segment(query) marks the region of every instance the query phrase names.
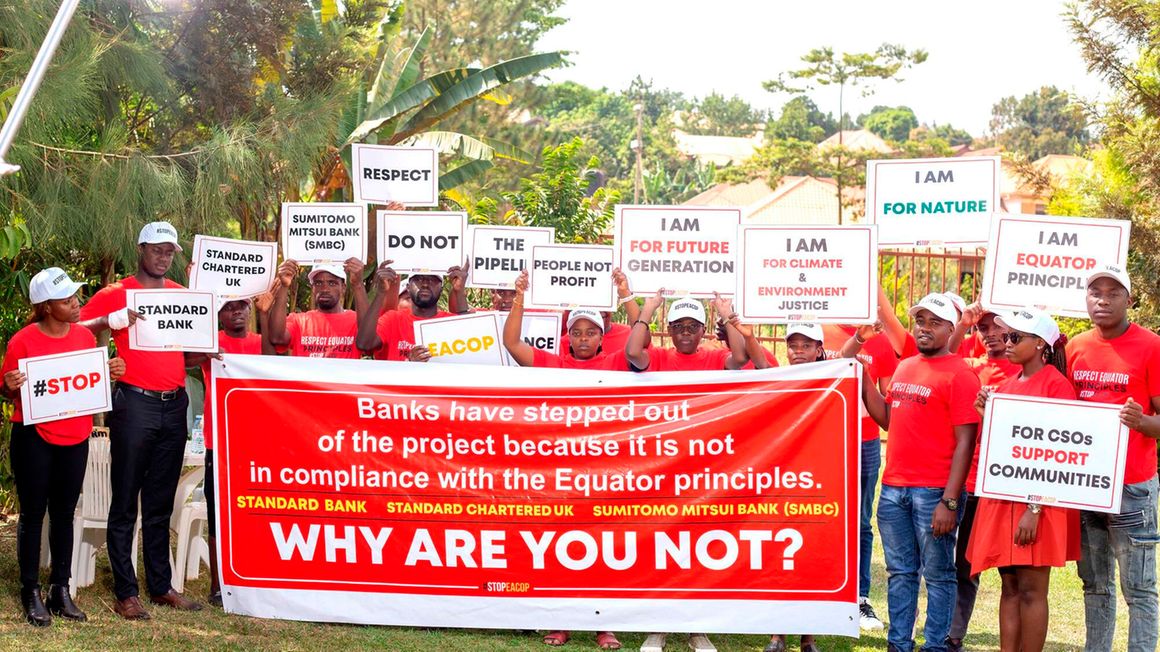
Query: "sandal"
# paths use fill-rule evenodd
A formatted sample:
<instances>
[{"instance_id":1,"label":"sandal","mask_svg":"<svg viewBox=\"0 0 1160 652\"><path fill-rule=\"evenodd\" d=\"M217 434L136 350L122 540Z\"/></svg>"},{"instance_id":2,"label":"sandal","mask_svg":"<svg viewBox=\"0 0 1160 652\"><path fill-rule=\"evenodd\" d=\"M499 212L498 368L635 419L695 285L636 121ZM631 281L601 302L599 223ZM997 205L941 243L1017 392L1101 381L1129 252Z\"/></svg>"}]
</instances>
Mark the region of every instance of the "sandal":
<instances>
[{"instance_id":1,"label":"sandal","mask_svg":"<svg viewBox=\"0 0 1160 652\"><path fill-rule=\"evenodd\" d=\"M563 646L569 641L570 636L568 631L558 630L546 634L543 638L543 643L550 646Z\"/></svg>"},{"instance_id":2,"label":"sandal","mask_svg":"<svg viewBox=\"0 0 1160 652\"><path fill-rule=\"evenodd\" d=\"M606 631L602 632L598 632L596 636L596 642L598 647L603 650L619 650L622 646L614 633L610 631Z\"/></svg>"}]
</instances>

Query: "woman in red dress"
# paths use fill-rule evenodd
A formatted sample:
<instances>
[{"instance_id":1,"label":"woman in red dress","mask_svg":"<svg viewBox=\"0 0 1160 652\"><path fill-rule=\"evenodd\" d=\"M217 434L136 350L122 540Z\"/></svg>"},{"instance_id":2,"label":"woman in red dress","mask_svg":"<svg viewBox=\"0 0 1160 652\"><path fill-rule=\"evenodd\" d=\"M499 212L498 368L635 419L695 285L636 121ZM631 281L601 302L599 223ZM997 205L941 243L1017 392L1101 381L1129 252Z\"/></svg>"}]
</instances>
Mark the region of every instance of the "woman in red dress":
<instances>
[{"instance_id":1,"label":"woman in red dress","mask_svg":"<svg viewBox=\"0 0 1160 652\"><path fill-rule=\"evenodd\" d=\"M1004 651L1036 652L1042 650L1046 639L1049 612L1047 598L1051 568L1078 558L1079 545L1078 511L981 497L967 552L973 574L997 567L1002 583L1000 606L1000 648ZM1066 375L1065 339L1050 316L1035 308L1028 308L995 319L1011 331L1004 336L1008 361L1022 366L1021 374L1008 380L995 389L995 393L1075 400L1075 392ZM983 387L975 406L982 415L991 390Z\"/></svg>"}]
</instances>

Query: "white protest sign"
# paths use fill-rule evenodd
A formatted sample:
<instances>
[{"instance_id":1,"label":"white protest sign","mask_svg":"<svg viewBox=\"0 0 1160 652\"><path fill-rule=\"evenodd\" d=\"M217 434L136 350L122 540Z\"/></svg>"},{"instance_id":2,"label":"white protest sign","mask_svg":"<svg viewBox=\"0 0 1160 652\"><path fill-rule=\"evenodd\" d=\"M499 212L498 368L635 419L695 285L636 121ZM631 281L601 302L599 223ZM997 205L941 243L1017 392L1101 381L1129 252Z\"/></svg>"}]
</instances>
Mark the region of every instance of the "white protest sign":
<instances>
[{"instance_id":1,"label":"white protest sign","mask_svg":"<svg viewBox=\"0 0 1160 652\"><path fill-rule=\"evenodd\" d=\"M879 225L879 244L884 247L899 246L943 246L982 245L987 242L992 214L1000 210L1000 183L1001 161L999 157L962 157L915 159L873 160L867 162L865 217L868 222Z\"/></svg>"},{"instance_id":2,"label":"white protest sign","mask_svg":"<svg viewBox=\"0 0 1160 652\"><path fill-rule=\"evenodd\" d=\"M729 294L735 285L736 244L737 228L741 223L741 209L728 207L652 206L617 205L615 221L615 265L629 277L634 293L645 295L664 289L666 295L711 298L714 292Z\"/></svg>"},{"instance_id":3,"label":"white protest sign","mask_svg":"<svg viewBox=\"0 0 1160 652\"><path fill-rule=\"evenodd\" d=\"M1129 433L1119 419L1120 405L998 394L988 400L980 441L977 495L1017 502L1033 503L1111 513L1119 513Z\"/></svg>"},{"instance_id":4,"label":"white protest sign","mask_svg":"<svg viewBox=\"0 0 1160 652\"><path fill-rule=\"evenodd\" d=\"M1099 267L1114 265L1126 268L1131 222L1122 220L999 214L994 217L985 261L981 301L986 308L1011 310L1028 306L1038 306L1055 315L1086 318L1086 278Z\"/></svg>"},{"instance_id":5,"label":"white protest sign","mask_svg":"<svg viewBox=\"0 0 1160 652\"><path fill-rule=\"evenodd\" d=\"M549 310L587 308L599 311L616 310L616 291L611 276L614 254L612 246L588 245L539 245L533 247L529 282L528 307Z\"/></svg>"},{"instance_id":6,"label":"white protest sign","mask_svg":"<svg viewBox=\"0 0 1160 652\"><path fill-rule=\"evenodd\" d=\"M499 323L495 314L489 312L417 321L414 325L416 343L428 347L431 363L470 364L505 366L507 362L504 355Z\"/></svg>"},{"instance_id":7,"label":"white protest sign","mask_svg":"<svg viewBox=\"0 0 1160 652\"><path fill-rule=\"evenodd\" d=\"M154 290L127 290L127 306L145 317L138 320L129 329L130 349L149 351L217 352L218 347L217 322L217 298L213 292L181 289L158 289Z\"/></svg>"},{"instance_id":8,"label":"white protest sign","mask_svg":"<svg viewBox=\"0 0 1160 652\"><path fill-rule=\"evenodd\" d=\"M871 323L877 319L878 256L875 226L794 226L750 225L739 227L738 246L738 267L735 304L740 320L749 323L775 323L797 321L832 323Z\"/></svg>"},{"instance_id":9,"label":"white protest sign","mask_svg":"<svg viewBox=\"0 0 1160 652\"><path fill-rule=\"evenodd\" d=\"M439 162L436 150L428 148L352 144L352 177L355 202L384 204L397 201L407 206L438 206Z\"/></svg>"},{"instance_id":10,"label":"white protest sign","mask_svg":"<svg viewBox=\"0 0 1160 652\"><path fill-rule=\"evenodd\" d=\"M104 347L95 348L21 359L18 364L19 371L27 376L27 381L20 387L23 422L28 425L105 412L111 410L111 391L108 367L108 350Z\"/></svg>"},{"instance_id":11,"label":"white protest sign","mask_svg":"<svg viewBox=\"0 0 1160 652\"><path fill-rule=\"evenodd\" d=\"M351 258L356 258L365 263L367 259L367 209L365 205L354 203L301 203L283 202L282 207L282 250L284 259L293 260L302 265L309 265L342 263Z\"/></svg>"},{"instance_id":12,"label":"white protest sign","mask_svg":"<svg viewBox=\"0 0 1160 652\"><path fill-rule=\"evenodd\" d=\"M520 339L533 348L547 352L555 355L559 355L562 326L562 314L557 312L524 312L522 318ZM510 312L495 312L501 336ZM502 347L506 366L519 366L517 362L511 357L506 348Z\"/></svg>"},{"instance_id":13,"label":"white protest sign","mask_svg":"<svg viewBox=\"0 0 1160 652\"><path fill-rule=\"evenodd\" d=\"M269 290L276 274L277 244L272 242L245 241L199 235L194 238L190 278L190 289L212 292L223 300L245 299L263 294Z\"/></svg>"},{"instance_id":14,"label":"white protest sign","mask_svg":"<svg viewBox=\"0 0 1160 652\"><path fill-rule=\"evenodd\" d=\"M411 212L382 210L377 213L377 254L379 262L393 260L392 268L399 273L432 273L445 274L449 268L464 265L464 245L467 228L467 215L463 212Z\"/></svg>"},{"instance_id":15,"label":"white protest sign","mask_svg":"<svg viewBox=\"0 0 1160 652\"><path fill-rule=\"evenodd\" d=\"M512 289L516 278L526 267L534 245L553 244L555 229L546 227L473 226L469 230L471 252L470 259L471 263L467 283L469 287L497 289Z\"/></svg>"}]
</instances>

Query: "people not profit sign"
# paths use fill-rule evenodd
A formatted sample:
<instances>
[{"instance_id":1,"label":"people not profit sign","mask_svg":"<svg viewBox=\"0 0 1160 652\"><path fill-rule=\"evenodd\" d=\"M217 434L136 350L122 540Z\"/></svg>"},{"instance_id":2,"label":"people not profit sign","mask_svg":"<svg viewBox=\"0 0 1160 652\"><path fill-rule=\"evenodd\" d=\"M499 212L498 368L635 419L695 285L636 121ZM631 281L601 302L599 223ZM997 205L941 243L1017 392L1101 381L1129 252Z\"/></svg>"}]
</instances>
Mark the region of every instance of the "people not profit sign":
<instances>
[{"instance_id":1,"label":"people not profit sign","mask_svg":"<svg viewBox=\"0 0 1160 652\"><path fill-rule=\"evenodd\" d=\"M477 375L444 365L409 365L403 374L394 363L228 355L213 368L220 556L226 611L256 617L431 627L769 633L858 634L858 365L847 359L759 371L650 374L496 367ZM270 445L269 432L278 432L278 446Z\"/></svg>"},{"instance_id":2,"label":"people not profit sign","mask_svg":"<svg viewBox=\"0 0 1160 652\"><path fill-rule=\"evenodd\" d=\"M108 370L108 350L104 346L91 349L25 358L19 361L19 371L27 377L25 384L21 386L20 392L23 423L30 425L109 411L111 407L111 385Z\"/></svg>"},{"instance_id":3,"label":"people not profit sign","mask_svg":"<svg viewBox=\"0 0 1160 652\"><path fill-rule=\"evenodd\" d=\"M613 247L594 245L542 245L533 247L529 280L528 307L548 310L586 308L601 311L614 310L616 292L611 276L614 254Z\"/></svg>"},{"instance_id":4,"label":"people not profit sign","mask_svg":"<svg viewBox=\"0 0 1160 652\"><path fill-rule=\"evenodd\" d=\"M218 347L217 326L217 298L213 292L179 289L127 290L127 306L142 316L129 329L129 341L131 349L151 351L217 352Z\"/></svg>"},{"instance_id":5,"label":"people not profit sign","mask_svg":"<svg viewBox=\"0 0 1160 652\"><path fill-rule=\"evenodd\" d=\"M415 343L426 346L431 356L430 363L473 364L506 366L500 334L500 326L495 314L488 312L417 321L414 325Z\"/></svg>"},{"instance_id":6,"label":"people not profit sign","mask_svg":"<svg viewBox=\"0 0 1160 652\"><path fill-rule=\"evenodd\" d=\"M981 301L986 308L994 310L1011 310L1028 306L1038 306L1053 314L1087 319L1086 278L1107 264L1126 268L1131 222L1124 220L997 214L994 219L984 267Z\"/></svg>"},{"instance_id":7,"label":"people not profit sign","mask_svg":"<svg viewBox=\"0 0 1160 652\"><path fill-rule=\"evenodd\" d=\"M467 229L467 217L465 212L413 212L384 210L377 213L377 253L379 261L393 260L392 268L399 273L432 273L445 274L450 267L462 266L465 260L465 237Z\"/></svg>"},{"instance_id":8,"label":"people not profit sign","mask_svg":"<svg viewBox=\"0 0 1160 652\"><path fill-rule=\"evenodd\" d=\"M342 263L351 258L356 258L365 263L368 249L367 209L365 205L354 203L295 203L287 202L282 204L282 249L284 259L293 260L304 265L310 265Z\"/></svg>"},{"instance_id":9,"label":"people not profit sign","mask_svg":"<svg viewBox=\"0 0 1160 652\"><path fill-rule=\"evenodd\" d=\"M987 241L992 213L1000 211L1000 181L1001 161L999 157L945 158L873 160L867 162L866 192L866 220L879 226L879 245L884 246L943 246L984 245Z\"/></svg>"},{"instance_id":10,"label":"people not profit sign","mask_svg":"<svg viewBox=\"0 0 1160 652\"><path fill-rule=\"evenodd\" d=\"M397 202L407 206L438 206L439 163L437 150L426 148L353 144L352 149L352 177L355 202L383 204Z\"/></svg>"},{"instance_id":11,"label":"people not profit sign","mask_svg":"<svg viewBox=\"0 0 1160 652\"><path fill-rule=\"evenodd\" d=\"M630 278L633 291L639 294L652 294L662 289L669 295L711 298L715 293L730 294L735 284L735 275L737 227L741 224L741 209L728 207L640 206L617 205L616 209L615 234L615 266L620 267Z\"/></svg>"},{"instance_id":12,"label":"people not profit sign","mask_svg":"<svg viewBox=\"0 0 1160 652\"><path fill-rule=\"evenodd\" d=\"M738 246L739 269L735 299L738 314L743 322L768 323L794 321L833 323L869 323L875 321L877 312L878 256L875 226L807 227L753 225L739 227Z\"/></svg>"},{"instance_id":13,"label":"people not profit sign","mask_svg":"<svg viewBox=\"0 0 1160 652\"><path fill-rule=\"evenodd\" d=\"M1120 405L998 394L989 398L980 436L977 493L981 496L1018 502L1035 503L1116 514L1120 509L1129 431L1119 420Z\"/></svg>"},{"instance_id":14,"label":"people not profit sign","mask_svg":"<svg viewBox=\"0 0 1160 652\"><path fill-rule=\"evenodd\" d=\"M260 295L268 291L272 285L276 271L277 244L272 242L253 242L197 235L194 240L190 277L190 289L212 292L223 300L244 299Z\"/></svg>"},{"instance_id":15,"label":"people not profit sign","mask_svg":"<svg viewBox=\"0 0 1160 652\"><path fill-rule=\"evenodd\" d=\"M467 283L469 287L496 289L509 289L514 287L515 278L527 267L533 245L553 244L555 230L551 228L495 226L470 226L469 233L471 253L470 257L471 263Z\"/></svg>"}]
</instances>

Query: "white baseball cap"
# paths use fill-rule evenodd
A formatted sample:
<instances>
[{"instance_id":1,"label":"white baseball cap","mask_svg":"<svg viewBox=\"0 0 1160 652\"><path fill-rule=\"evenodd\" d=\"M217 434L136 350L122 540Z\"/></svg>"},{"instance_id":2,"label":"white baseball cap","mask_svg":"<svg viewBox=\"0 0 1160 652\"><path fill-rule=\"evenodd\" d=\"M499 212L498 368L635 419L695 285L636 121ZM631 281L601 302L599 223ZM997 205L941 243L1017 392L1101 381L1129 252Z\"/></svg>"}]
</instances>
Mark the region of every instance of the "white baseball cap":
<instances>
[{"instance_id":1,"label":"white baseball cap","mask_svg":"<svg viewBox=\"0 0 1160 652\"><path fill-rule=\"evenodd\" d=\"M178 242L178 236L177 231L170 223L163 221L159 221L146 224L139 233L138 244L157 244L170 243L174 245L177 251L184 251Z\"/></svg>"},{"instance_id":2,"label":"white baseball cap","mask_svg":"<svg viewBox=\"0 0 1160 652\"><path fill-rule=\"evenodd\" d=\"M1085 284L1085 288L1091 285L1097 278L1109 278L1114 280L1121 284L1130 294L1131 286L1130 278L1127 271L1116 265L1105 265L1088 276Z\"/></svg>"},{"instance_id":3,"label":"white baseball cap","mask_svg":"<svg viewBox=\"0 0 1160 652\"><path fill-rule=\"evenodd\" d=\"M412 273L408 275L408 281L412 278L419 276L430 276L438 278L441 281L445 279L446 275L447 274L435 271L426 271L422 272L418 272Z\"/></svg>"},{"instance_id":4,"label":"white baseball cap","mask_svg":"<svg viewBox=\"0 0 1160 652\"><path fill-rule=\"evenodd\" d=\"M667 318L670 324L685 318L691 318L704 325L706 324L706 313L703 304L698 300L688 297L676 300L669 308Z\"/></svg>"},{"instance_id":5,"label":"white baseball cap","mask_svg":"<svg viewBox=\"0 0 1160 652\"><path fill-rule=\"evenodd\" d=\"M567 330L571 329L575 322L582 319L590 321L596 325L600 329L603 334L604 330L604 322L603 317L599 312L588 309L575 309L570 312L566 325Z\"/></svg>"},{"instance_id":6,"label":"white baseball cap","mask_svg":"<svg viewBox=\"0 0 1160 652\"><path fill-rule=\"evenodd\" d=\"M957 294L952 292L945 292L944 294L949 298L954 306L961 315L967 309L967 303L963 298Z\"/></svg>"},{"instance_id":7,"label":"white baseball cap","mask_svg":"<svg viewBox=\"0 0 1160 652\"><path fill-rule=\"evenodd\" d=\"M29 286L29 296L32 304L39 304L49 300L57 300L66 299L74 295L85 284L72 281L68 274L58 267L51 267L41 271L32 277Z\"/></svg>"},{"instance_id":8,"label":"white baseball cap","mask_svg":"<svg viewBox=\"0 0 1160 652\"><path fill-rule=\"evenodd\" d=\"M1057 324L1048 314L1037 308L1027 307L1015 311L1010 315L999 315L995 319L1010 330L1033 334L1043 339L1050 346L1054 346L1061 334Z\"/></svg>"},{"instance_id":9,"label":"white baseball cap","mask_svg":"<svg viewBox=\"0 0 1160 652\"><path fill-rule=\"evenodd\" d=\"M314 266L308 274L308 281L312 283L317 273L326 272L332 274L345 283L347 276L344 266L335 264L320 264Z\"/></svg>"},{"instance_id":10,"label":"white baseball cap","mask_svg":"<svg viewBox=\"0 0 1160 652\"><path fill-rule=\"evenodd\" d=\"M799 334L818 342L824 342L824 335L823 330L820 324L807 322L795 322L787 325L786 335L786 339L795 334Z\"/></svg>"},{"instance_id":11,"label":"white baseball cap","mask_svg":"<svg viewBox=\"0 0 1160 652\"><path fill-rule=\"evenodd\" d=\"M931 293L926 296L916 305L909 309L908 313L912 318L921 310L928 310L937 317L956 325L959 319L959 315L951 299L946 295L942 293Z\"/></svg>"}]
</instances>

